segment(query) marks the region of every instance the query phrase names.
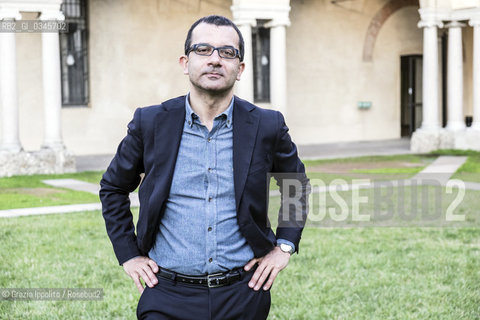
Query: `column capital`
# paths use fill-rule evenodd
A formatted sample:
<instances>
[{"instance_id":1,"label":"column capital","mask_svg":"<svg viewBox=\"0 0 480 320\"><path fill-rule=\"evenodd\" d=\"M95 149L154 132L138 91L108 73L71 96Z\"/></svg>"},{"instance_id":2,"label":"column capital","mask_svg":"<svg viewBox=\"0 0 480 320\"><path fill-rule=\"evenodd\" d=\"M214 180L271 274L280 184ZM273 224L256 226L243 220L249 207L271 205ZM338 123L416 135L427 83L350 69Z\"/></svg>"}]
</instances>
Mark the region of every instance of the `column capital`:
<instances>
[{"instance_id":1,"label":"column capital","mask_svg":"<svg viewBox=\"0 0 480 320\"><path fill-rule=\"evenodd\" d=\"M0 20L8 19L21 20L22 16L19 11L18 9L12 8L1 8L0 11Z\"/></svg>"},{"instance_id":2,"label":"column capital","mask_svg":"<svg viewBox=\"0 0 480 320\"><path fill-rule=\"evenodd\" d=\"M459 27L459 28L467 26L466 25L466 23L464 23L454 20L451 21L446 24L445 25L446 28L454 28Z\"/></svg>"},{"instance_id":3,"label":"column capital","mask_svg":"<svg viewBox=\"0 0 480 320\"><path fill-rule=\"evenodd\" d=\"M480 26L480 17L476 17L469 20L468 25L472 27L479 26Z\"/></svg>"},{"instance_id":4,"label":"column capital","mask_svg":"<svg viewBox=\"0 0 480 320\"><path fill-rule=\"evenodd\" d=\"M442 21L445 20L442 11L435 8L421 8L418 10L421 20L418 25L419 28L430 27L438 27L442 29L443 25Z\"/></svg>"},{"instance_id":5,"label":"column capital","mask_svg":"<svg viewBox=\"0 0 480 320\"><path fill-rule=\"evenodd\" d=\"M247 26L256 27L257 23L256 19L252 18L237 18L239 19L234 19L233 22L238 26Z\"/></svg>"},{"instance_id":6,"label":"column capital","mask_svg":"<svg viewBox=\"0 0 480 320\"><path fill-rule=\"evenodd\" d=\"M42 11L40 16L39 19L42 20L59 20L63 21L65 18L64 14L60 11L54 10L44 10L46 11Z\"/></svg>"},{"instance_id":7,"label":"column capital","mask_svg":"<svg viewBox=\"0 0 480 320\"><path fill-rule=\"evenodd\" d=\"M417 26L420 28L427 28L434 27L441 28L444 26L442 22L443 21L431 20L420 20Z\"/></svg>"},{"instance_id":8,"label":"column capital","mask_svg":"<svg viewBox=\"0 0 480 320\"><path fill-rule=\"evenodd\" d=\"M290 26L291 23L289 18L287 17L283 18L279 18L273 19L267 23L266 22L265 27L270 28L279 27L284 26L282 27L286 27Z\"/></svg>"}]
</instances>

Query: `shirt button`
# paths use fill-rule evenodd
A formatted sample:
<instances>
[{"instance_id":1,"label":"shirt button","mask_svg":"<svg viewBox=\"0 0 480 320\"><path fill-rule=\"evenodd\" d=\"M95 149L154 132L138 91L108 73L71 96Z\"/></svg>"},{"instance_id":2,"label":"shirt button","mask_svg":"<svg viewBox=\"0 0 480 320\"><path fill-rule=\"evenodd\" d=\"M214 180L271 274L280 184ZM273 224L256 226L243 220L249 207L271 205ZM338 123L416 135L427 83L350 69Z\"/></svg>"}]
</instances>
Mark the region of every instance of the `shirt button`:
<instances>
[{"instance_id":1,"label":"shirt button","mask_svg":"<svg viewBox=\"0 0 480 320\"><path fill-rule=\"evenodd\" d=\"M207 141L210 142L211 142L211 138L208 138Z\"/></svg>"},{"instance_id":2,"label":"shirt button","mask_svg":"<svg viewBox=\"0 0 480 320\"><path fill-rule=\"evenodd\" d=\"M212 231L212 227L208 227L208 231L211 232Z\"/></svg>"},{"instance_id":3,"label":"shirt button","mask_svg":"<svg viewBox=\"0 0 480 320\"><path fill-rule=\"evenodd\" d=\"M209 197L208 200L208 202L211 202L212 201L212 197Z\"/></svg>"},{"instance_id":4,"label":"shirt button","mask_svg":"<svg viewBox=\"0 0 480 320\"><path fill-rule=\"evenodd\" d=\"M208 261L211 263L213 261L212 257L211 259L210 257Z\"/></svg>"},{"instance_id":5,"label":"shirt button","mask_svg":"<svg viewBox=\"0 0 480 320\"><path fill-rule=\"evenodd\" d=\"M208 168L208 172L212 172L212 168Z\"/></svg>"}]
</instances>

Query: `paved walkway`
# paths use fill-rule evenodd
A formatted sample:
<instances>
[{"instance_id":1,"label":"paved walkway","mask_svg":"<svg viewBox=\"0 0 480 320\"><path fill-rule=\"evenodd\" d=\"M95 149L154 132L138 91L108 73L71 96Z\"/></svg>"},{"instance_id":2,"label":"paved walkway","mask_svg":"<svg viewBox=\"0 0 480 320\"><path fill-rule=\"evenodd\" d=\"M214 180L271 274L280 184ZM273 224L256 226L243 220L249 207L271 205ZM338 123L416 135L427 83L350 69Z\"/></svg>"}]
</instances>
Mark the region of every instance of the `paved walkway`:
<instances>
[{"instance_id":1,"label":"paved walkway","mask_svg":"<svg viewBox=\"0 0 480 320\"><path fill-rule=\"evenodd\" d=\"M352 142L336 143L309 145L298 145L299 154L302 159L326 159L341 158L376 155L388 155L411 154L410 147L410 139L406 138L401 139L374 141L366 141Z\"/></svg>"},{"instance_id":2,"label":"paved walkway","mask_svg":"<svg viewBox=\"0 0 480 320\"><path fill-rule=\"evenodd\" d=\"M14 209L4 210L0 210L0 218L16 217L23 216L39 215L50 214L59 214L77 212L90 211L101 210L101 203L91 203L89 204L84 204L66 205L56 206L42 207L28 208Z\"/></svg>"},{"instance_id":3,"label":"paved walkway","mask_svg":"<svg viewBox=\"0 0 480 320\"><path fill-rule=\"evenodd\" d=\"M462 156L441 156L437 158L437 159L415 176L411 179L416 180L421 180L434 179L439 182L443 185L447 183L447 182L456 171L464 164L468 157Z\"/></svg>"},{"instance_id":4,"label":"paved walkway","mask_svg":"<svg viewBox=\"0 0 480 320\"><path fill-rule=\"evenodd\" d=\"M466 161L467 157L449 156L441 156L433 162L418 174L411 179L404 180L408 182L415 180L419 181L423 184L425 180L434 179L444 185L461 165ZM101 210L101 203L92 203L90 204L79 204L47 207L0 210L0 217L16 217L20 216L77 212L86 211ZM79 191L89 192L93 194L98 195L100 185L72 179L55 179L53 180L43 180L43 182L52 186L66 188ZM138 194L132 193L130 196L131 206L135 208L139 206ZM467 182L465 184L467 189L480 190L480 183ZM278 195L278 191L272 191L271 196ZM327 191L328 189L322 190L314 190L317 192Z\"/></svg>"},{"instance_id":5,"label":"paved walkway","mask_svg":"<svg viewBox=\"0 0 480 320\"><path fill-rule=\"evenodd\" d=\"M112 159L114 155L110 154L102 155L94 155L76 156L76 168L78 172L91 171L105 171Z\"/></svg>"},{"instance_id":6,"label":"paved walkway","mask_svg":"<svg viewBox=\"0 0 480 320\"><path fill-rule=\"evenodd\" d=\"M55 179L51 180L43 180L42 182L46 184L54 187L67 188L72 190L79 191L88 192L93 194L98 195L98 194L100 190L100 185L86 182L75 179Z\"/></svg>"},{"instance_id":7,"label":"paved walkway","mask_svg":"<svg viewBox=\"0 0 480 320\"><path fill-rule=\"evenodd\" d=\"M13 217L35 215L65 213L101 210L101 202L95 203L66 205L45 207L27 208L0 210L0 218L5 217ZM53 180L43 180L42 182L52 186L70 189L78 191L89 192L98 196L100 188L99 184L95 184L73 179L55 179ZM139 207L138 193L131 193L130 196L131 207Z\"/></svg>"}]
</instances>

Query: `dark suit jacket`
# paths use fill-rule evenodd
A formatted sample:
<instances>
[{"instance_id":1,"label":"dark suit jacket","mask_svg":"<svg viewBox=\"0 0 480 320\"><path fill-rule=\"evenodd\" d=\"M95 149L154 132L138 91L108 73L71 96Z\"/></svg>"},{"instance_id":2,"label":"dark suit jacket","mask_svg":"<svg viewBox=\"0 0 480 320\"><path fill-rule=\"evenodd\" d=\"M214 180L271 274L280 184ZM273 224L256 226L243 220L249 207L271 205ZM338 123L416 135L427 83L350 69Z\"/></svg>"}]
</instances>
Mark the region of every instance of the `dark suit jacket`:
<instances>
[{"instance_id":1,"label":"dark suit jacket","mask_svg":"<svg viewBox=\"0 0 480 320\"><path fill-rule=\"evenodd\" d=\"M185 95L157 105L137 109L133 119L128 126L128 133L119 146L116 154L101 181L100 197L103 207L102 211L106 224L107 231L120 264L138 255L146 255L153 246L169 193L183 129L185 116ZM300 173L304 179L303 183L308 183L305 174L304 166L297 156L296 146L291 140L283 117L280 112L259 108L235 96L233 114L233 153L234 185L238 224L241 232L253 250L256 257L260 257L271 251L276 243L276 237L267 222L267 172L289 172ZM298 248L303 225L277 228L276 236L290 241ZM136 235L128 194L136 189L141 180L140 173L145 173L139 191L140 209Z\"/></svg>"}]
</instances>

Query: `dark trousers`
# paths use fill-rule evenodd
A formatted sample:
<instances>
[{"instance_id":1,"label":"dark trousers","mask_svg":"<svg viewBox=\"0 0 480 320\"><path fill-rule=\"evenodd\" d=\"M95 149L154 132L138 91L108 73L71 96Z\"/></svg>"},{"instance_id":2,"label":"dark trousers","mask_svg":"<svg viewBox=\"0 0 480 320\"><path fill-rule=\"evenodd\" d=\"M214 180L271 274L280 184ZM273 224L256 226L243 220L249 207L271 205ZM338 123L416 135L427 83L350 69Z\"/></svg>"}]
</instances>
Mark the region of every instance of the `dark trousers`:
<instances>
[{"instance_id":1,"label":"dark trousers","mask_svg":"<svg viewBox=\"0 0 480 320\"><path fill-rule=\"evenodd\" d=\"M248 272L243 279L231 285L217 288L211 288L178 283L168 279L159 278L159 283L153 288L146 287L140 298L137 308L137 315L138 319L148 319L209 320L263 320L267 318L271 304L270 291L265 291L262 289L255 291L248 287L248 283L254 272Z\"/></svg>"}]
</instances>

